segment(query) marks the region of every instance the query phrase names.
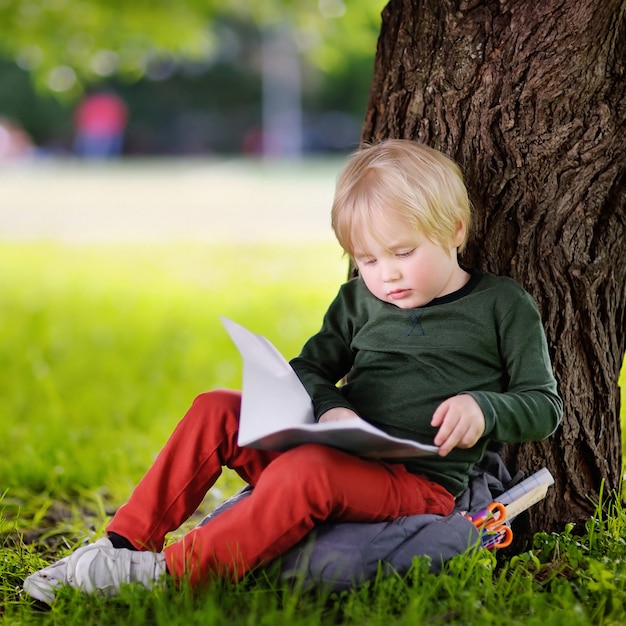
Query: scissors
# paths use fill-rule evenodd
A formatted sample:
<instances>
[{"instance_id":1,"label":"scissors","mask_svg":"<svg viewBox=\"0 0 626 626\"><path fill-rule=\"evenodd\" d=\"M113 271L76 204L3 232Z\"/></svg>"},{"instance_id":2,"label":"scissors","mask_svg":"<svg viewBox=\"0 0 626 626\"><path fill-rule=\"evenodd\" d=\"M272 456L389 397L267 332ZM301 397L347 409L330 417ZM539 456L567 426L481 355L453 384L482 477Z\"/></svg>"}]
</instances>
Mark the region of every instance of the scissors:
<instances>
[{"instance_id":1,"label":"scissors","mask_svg":"<svg viewBox=\"0 0 626 626\"><path fill-rule=\"evenodd\" d=\"M488 549L508 547L512 543L513 533L510 527L506 522L506 507L502 504L498 502L493 502L484 509L472 516L465 515L481 533L481 542L483 547Z\"/></svg>"}]
</instances>

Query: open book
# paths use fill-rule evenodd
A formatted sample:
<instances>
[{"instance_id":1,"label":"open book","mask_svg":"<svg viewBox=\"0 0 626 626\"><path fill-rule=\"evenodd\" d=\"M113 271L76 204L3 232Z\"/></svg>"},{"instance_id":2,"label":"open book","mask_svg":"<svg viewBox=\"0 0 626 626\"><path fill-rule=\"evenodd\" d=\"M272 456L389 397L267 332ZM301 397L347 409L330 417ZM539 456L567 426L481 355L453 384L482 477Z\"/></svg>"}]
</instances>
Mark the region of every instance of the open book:
<instances>
[{"instance_id":1,"label":"open book","mask_svg":"<svg viewBox=\"0 0 626 626\"><path fill-rule=\"evenodd\" d=\"M315 423L311 399L291 366L267 339L226 318L220 318L243 359L243 377L242 400L238 445L270 450L285 450L303 443L318 443L342 449L368 458L406 458L436 454L438 447L390 436L360 418L333 422Z\"/></svg>"}]
</instances>

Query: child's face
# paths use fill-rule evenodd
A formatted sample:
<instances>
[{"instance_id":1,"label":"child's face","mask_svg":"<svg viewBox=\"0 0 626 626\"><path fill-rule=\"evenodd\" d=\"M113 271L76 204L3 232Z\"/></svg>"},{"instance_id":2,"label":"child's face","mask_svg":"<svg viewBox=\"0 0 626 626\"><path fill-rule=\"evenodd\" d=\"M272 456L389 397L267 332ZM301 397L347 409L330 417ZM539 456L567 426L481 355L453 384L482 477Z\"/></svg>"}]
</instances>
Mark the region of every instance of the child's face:
<instances>
[{"instance_id":1,"label":"child's face","mask_svg":"<svg viewBox=\"0 0 626 626\"><path fill-rule=\"evenodd\" d=\"M463 239L464 227L459 226L459 230L448 250L413 231L408 230L406 224L390 222L384 225L384 241L378 241L382 239L380 231L375 238L369 232L359 239L361 249L355 250L354 258L361 276L370 292L379 299L402 309L408 309L422 306L437 298L453 292L460 288L467 282L469 275L458 265L456 249Z\"/></svg>"}]
</instances>

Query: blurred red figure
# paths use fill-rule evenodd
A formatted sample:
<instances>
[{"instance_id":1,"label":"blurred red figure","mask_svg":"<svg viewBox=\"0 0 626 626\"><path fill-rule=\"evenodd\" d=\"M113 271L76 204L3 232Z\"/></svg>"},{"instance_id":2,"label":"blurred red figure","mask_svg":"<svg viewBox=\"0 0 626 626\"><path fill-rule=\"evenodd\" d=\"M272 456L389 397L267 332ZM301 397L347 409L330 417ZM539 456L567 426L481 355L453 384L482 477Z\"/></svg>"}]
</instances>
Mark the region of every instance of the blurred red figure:
<instances>
[{"instance_id":1,"label":"blurred red figure","mask_svg":"<svg viewBox=\"0 0 626 626\"><path fill-rule=\"evenodd\" d=\"M76 132L75 145L75 152L82 156L90 158L109 158L119 156L122 149L124 133L128 117L128 113L126 105L120 97L111 92L96 92L85 97L76 110L75 119Z\"/></svg>"}]
</instances>

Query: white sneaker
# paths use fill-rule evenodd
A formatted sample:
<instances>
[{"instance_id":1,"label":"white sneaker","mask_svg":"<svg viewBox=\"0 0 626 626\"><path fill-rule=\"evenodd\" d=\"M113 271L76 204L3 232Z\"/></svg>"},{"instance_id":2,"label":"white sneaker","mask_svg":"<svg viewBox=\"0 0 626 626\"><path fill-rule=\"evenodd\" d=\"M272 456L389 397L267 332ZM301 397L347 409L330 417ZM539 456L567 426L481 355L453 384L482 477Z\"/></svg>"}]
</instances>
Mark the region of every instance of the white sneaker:
<instances>
[{"instance_id":1,"label":"white sneaker","mask_svg":"<svg viewBox=\"0 0 626 626\"><path fill-rule=\"evenodd\" d=\"M67 585L67 570L68 562L70 558L90 551L96 549L105 547L113 549L111 542L107 537L103 537L95 542L77 549L70 555L32 574L26 578L23 584L24 591L35 599L48 604L52 604L55 598L55 591L57 587Z\"/></svg>"},{"instance_id":2,"label":"white sneaker","mask_svg":"<svg viewBox=\"0 0 626 626\"><path fill-rule=\"evenodd\" d=\"M67 558L65 584L89 593L99 592L108 597L115 595L119 591L120 585L137 582L150 590L161 582L162 577L167 573L164 553L159 553L102 546L95 550L74 553Z\"/></svg>"}]
</instances>

